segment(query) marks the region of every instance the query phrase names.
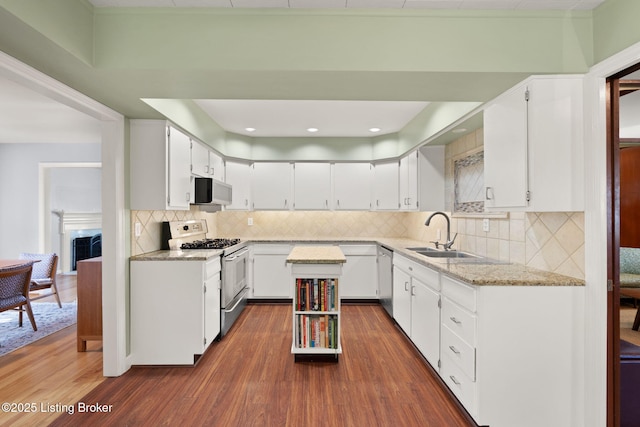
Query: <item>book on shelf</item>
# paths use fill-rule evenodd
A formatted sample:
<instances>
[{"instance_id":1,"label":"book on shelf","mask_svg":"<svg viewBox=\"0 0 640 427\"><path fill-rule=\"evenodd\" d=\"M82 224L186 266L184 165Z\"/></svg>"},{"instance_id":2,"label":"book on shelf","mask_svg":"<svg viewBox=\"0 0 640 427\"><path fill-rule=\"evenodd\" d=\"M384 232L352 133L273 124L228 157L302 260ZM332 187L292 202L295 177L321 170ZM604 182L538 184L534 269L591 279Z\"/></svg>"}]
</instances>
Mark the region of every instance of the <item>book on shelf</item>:
<instances>
[{"instance_id":1,"label":"book on shelf","mask_svg":"<svg viewBox=\"0 0 640 427\"><path fill-rule=\"evenodd\" d=\"M297 314L295 323L296 329L296 348L318 348L337 349L337 315L323 315Z\"/></svg>"},{"instance_id":2,"label":"book on shelf","mask_svg":"<svg viewBox=\"0 0 640 427\"><path fill-rule=\"evenodd\" d=\"M335 311L337 308L336 299L338 295L337 289L338 283L337 279L296 278L296 288L295 292L296 300L295 306L297 311Z\"/></svg>"}]
</instances>

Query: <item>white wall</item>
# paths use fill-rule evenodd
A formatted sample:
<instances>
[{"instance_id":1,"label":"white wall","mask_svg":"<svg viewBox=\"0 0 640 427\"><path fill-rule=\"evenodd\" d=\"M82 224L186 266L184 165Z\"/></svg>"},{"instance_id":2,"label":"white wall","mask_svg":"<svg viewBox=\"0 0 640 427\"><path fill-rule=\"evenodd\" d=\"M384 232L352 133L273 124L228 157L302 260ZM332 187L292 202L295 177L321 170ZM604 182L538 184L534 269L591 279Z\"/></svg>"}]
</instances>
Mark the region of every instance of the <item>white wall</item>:
<instances>
[{"instance_id":1,"label":"white wall","mask_svg":"<svg viewBox=\"0 0 640 427\"><path fill-rule=\"evenodd\" d=\"M16 258L20 252L38 252L39 245L39 164L43 162L49 163L56 162L101 162L101 144L0 144L0 258Z\"/></svg>"}]
</instances>

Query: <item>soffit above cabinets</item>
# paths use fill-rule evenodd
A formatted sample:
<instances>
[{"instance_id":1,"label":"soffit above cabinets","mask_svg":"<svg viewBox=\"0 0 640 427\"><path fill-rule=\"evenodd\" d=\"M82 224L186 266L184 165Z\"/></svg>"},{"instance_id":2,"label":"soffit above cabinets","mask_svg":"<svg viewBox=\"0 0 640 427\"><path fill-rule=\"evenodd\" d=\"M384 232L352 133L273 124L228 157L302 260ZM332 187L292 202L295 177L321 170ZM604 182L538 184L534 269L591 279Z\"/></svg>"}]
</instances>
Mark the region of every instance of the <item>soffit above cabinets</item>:
<instances>
[{"instance_id":1,"label":"soffit above cabinets","mask_svg":"<svg viewBox=\"0 0 640 427\"><path fill-rule=\"evenodd\" d=\"M204 99L195 101L210 117L226 131L254 137L370 137L399 131L428 105L428 102L394 101L349 101L327 100L218 100ZM317 129L310 133L309 128Z\"/></svg>"},{"instance_id":2,"label":"soffit above cabinets","mask_svg":"<svg viewBox=\"0 0 640 427\"><path fill-rule=\"evenodd\" d=\"M236 8L294 8L333 9L350 8L421 9L467 9L471 10L484 9L527 10L587 10L594 9L606 0L465 0L88 0L96 7L183 7Z\"/></svg>"}]
</instances>

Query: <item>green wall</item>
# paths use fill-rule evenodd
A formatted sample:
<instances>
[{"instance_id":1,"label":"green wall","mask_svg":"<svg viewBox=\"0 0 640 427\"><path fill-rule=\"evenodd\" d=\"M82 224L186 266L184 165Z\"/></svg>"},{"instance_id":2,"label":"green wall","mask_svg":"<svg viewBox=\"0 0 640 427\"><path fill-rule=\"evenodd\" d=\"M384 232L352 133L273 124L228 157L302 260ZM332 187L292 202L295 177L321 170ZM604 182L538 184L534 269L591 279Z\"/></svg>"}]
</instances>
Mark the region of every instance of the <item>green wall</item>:
<instances>
[{"instance_id":1,"label":"green wall","mask_svg":"<svg viewBox=\"0 0 640 427\"><path fill-rule=\"evenodd\" d=\"M594 44L594 63L600 62L634 44L640 42L640 25L638 21L640 17L640 1L636 0L607 0L595 11L593 22Z\"/></svg>"}]
</instances>

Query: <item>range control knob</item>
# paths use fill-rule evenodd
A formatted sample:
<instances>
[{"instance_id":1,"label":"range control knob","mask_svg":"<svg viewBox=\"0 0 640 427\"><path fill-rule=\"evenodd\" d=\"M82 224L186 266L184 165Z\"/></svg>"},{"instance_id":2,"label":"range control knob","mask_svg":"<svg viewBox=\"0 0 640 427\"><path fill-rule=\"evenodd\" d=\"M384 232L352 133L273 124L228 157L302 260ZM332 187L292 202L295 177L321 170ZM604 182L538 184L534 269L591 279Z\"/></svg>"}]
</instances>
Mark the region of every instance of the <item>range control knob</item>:
<instances>
[{"instance_id":1,"label":"range control knob","mask_svg":"<svg viewBox=\"0 0 640 427\"><path fill-rule=\"evenodd\" d=\"M188 231L189 230L189 226L188 225L184 225L183 228L184 231Z\"/></svg>"}]
</instances>

